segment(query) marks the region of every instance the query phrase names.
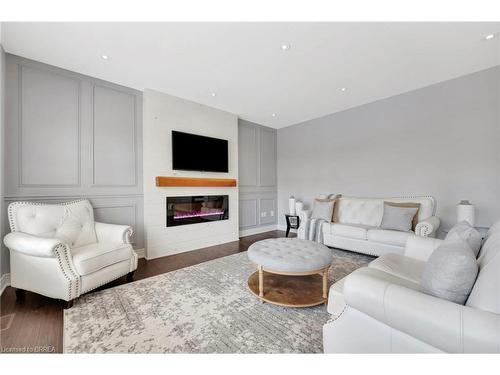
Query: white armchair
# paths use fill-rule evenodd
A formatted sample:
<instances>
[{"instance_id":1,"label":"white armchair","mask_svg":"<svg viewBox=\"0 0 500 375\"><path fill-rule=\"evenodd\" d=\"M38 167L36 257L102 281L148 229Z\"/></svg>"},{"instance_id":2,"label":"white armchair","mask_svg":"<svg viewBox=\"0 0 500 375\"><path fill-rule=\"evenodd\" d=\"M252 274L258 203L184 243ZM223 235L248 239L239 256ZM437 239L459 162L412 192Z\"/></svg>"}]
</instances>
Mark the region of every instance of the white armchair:
<instances>
[{"instance_id":1,"label":"white armchair","mask_svg":"<svg viewBox=\"0 0 500 375\"><path fill-rule=\"evenodd\" d=\"M132 230L131 226L100 223L94 221L92 206L87 199L59 204L45 204L29 202L14 202L9 205L8 213L11 232L5 236L4 243L10 249L11 286L15 288L18 300L23 299L25 289L53 298L65 300L70 308L74 299L87 292L125 275L130 282L133 278L133 273L137 267L137 255L130 244Z\"/></svg>"}]
</instances>

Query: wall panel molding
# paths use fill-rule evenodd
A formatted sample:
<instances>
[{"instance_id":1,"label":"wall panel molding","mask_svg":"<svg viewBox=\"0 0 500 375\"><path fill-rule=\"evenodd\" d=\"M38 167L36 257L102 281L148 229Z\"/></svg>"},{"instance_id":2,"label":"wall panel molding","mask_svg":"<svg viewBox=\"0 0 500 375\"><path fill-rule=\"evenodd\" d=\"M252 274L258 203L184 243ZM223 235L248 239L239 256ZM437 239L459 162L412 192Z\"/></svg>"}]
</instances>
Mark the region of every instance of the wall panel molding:
<instances>
[{"instance_id":1,"label":"wall panel molding","mask_svg":"<svg viewBox=\"0 0 500 375\"><path fill-rule=\"evenodd\" d=\"M38 69L34 67L17 64L18 76L18 128L17 141L18 153L17 157L18 173L18 187L75 187L81 185L81 82L66 75L62 75L42 68ZM27 106L25 103L27 93L25 87L30 70L39 74L42 73L46 75L54 77L53 82L57 79L61 80L72 81L76 84L76 93L75 102L76 110L74 114L75 118L75 128L74 151L75 155L74 176L76 179L75 183L62 183L58 184L50 183L33 183L25 182L25 170L24 165L25 159L29 156L36 158L36 162L40 162L44 163L45 171L55 162L60 161L64 162L67 156L59 154L51 156L49 161L45 160L39 160L40 154L46 153L43 149L34 155L33 147L48 148L54 153L54 149L61 140L58 143L56 136L65 135L69 134L59 134L55 131L50 132L55 121L52 121L47 128L43 131L44 135L48 136L48 140L38 137L43 134L37 134L36 141L29 147L24 147L24 137L31 131L26 128L28 124L24 124L27 119L28 115L24 113ZM43 122L39 119L47 116L40 116L40 111L35 108L31 110L33 111L37 121L35 127L39 128ZM54 167L61 172L66 172L69 166L58 166ZM35 101L41 101L47 96L40 93L40 98ZM69 97L69 93L67 92L60 96ZM48 103L40 103L44 106ZM57 103L63 107L62 103ZM54 175L49 178L54 179ZM68 120L64 123L70 123Z\"/></svg>"},{"instance_id":2,"label":"wall panel molding","mask_svg":"<svg viewBox=\"0 0 500 375\"><path fill-rule=\"evenodd\" d=\"M91 145L92 149L91 153L92 157L92 187L137 187L139 183L138 171L139 169L139 160L137 152L138 127L137 124L139 120L137 110L138 105L137 100L137 95L121 91L107 85L99 85L95 84L92 88L92 111L91 115L92 119L91 137L92 141ZM120 96L128 96L132 99L132 104L120 109L110 106L104 107L111 110L109 117L117 116L123 114L123 110L131 109L131 117L132 128L127 130L131 131L132 138L129 144L131 151L131 155L124 155L124 159L130 157L133 163L129 166L132 170L133 180L129 183L98 183L96 176L96 165L103 164L103 160L96 162L96 92L98 89L113 92ZM110 129L118 139L124 134L118 129ZM122 119L117 118L119 125L123 126L127 122ZM112 122L108 117L102 126L111 124ZM122 179L115 176L109 179L112 181L119 181ZM111 103L103 103L108 105ZM106 166L101 167L106 169Z\"/></svg>"},{"instance_id":3,"label":"wall panel molding","mask_svg":"<svg viewBox=\"0 0 500 375\"><path fill-rule=\"evenodd\" d=\"M260 227L267 228L277 222L276 213L277 190L276 181L276 162L277 158L276 137L276 130L239 119L239 136L240 190L240 228L248 232ZM249 204L248 201L255 202L255 206Z\"/></svg>"},{"instance_id":4,"label":"wall panel molding","mask_svg":"<svg viewBox=\"0 0 500 375\"><path fill-rule=\"evenodd\" d=\"M91 200L97 218L105 222L134 225L134 247L138 249L144 248L142 161L142 92L118 85L13 55L6 54L5 141L5 192L3 200L6 206L13 201L24 200L51 203L55 203L84 198ZM61 164L46 176L38 173L46 173L48 161L59 158ZM98 119L93 115L96 104L102 104ZM102 134L96 134L94 127L103 125ZM96 98L94 94L96 88L105 94ZM102 168L96 175L96 163ZM40 149L35 142L40 137ZM26 155L32 152L31 159L26 159ZM100 147L101 153L96 152L95 146ZM4 233L8 231L8 223L3 229ZM105 152L105 148L110 150L109 154ZM42 129L36 129L42 123ZM5 208L2 214L6 217Z\"/></svg>"}]
</instances>

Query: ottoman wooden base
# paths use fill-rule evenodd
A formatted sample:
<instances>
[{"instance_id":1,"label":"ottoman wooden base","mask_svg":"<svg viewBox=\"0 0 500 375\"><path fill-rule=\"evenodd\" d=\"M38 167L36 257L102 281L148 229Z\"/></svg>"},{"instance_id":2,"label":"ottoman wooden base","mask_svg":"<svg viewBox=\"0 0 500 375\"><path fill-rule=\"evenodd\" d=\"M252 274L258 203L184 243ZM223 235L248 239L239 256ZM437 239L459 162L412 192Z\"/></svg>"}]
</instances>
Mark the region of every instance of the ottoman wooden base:
<instances>
[{"instance_id":1,"label":"ottoman wooden base","mask_svg":"<svg viewBox=\"0 0 500 375\"><path fill-rule=\"evenodd\" d=\"M277 305L289 307L309 307L325 303L327 300L323 295L323 276L319 274L309 275L304 276L275 274L263 271L263 296L259 296L259 271L255 271L248 279L248 286L252 293L262 300Z\"/></svg>"}]
</instances>

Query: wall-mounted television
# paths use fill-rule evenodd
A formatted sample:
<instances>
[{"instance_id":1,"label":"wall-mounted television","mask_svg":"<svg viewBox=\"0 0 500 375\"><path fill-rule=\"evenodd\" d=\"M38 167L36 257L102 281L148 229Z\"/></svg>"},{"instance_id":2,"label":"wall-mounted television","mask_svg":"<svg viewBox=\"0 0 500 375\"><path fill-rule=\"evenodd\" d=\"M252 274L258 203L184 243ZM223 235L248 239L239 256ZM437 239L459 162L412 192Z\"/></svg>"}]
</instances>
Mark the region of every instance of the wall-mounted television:
<instances>
[{"instance_id":1,"label":"wall-mounted television","mask_svg":"<svg viewBox=\"0 0 500 375\"><path fill-rule=\"evenodd\" d=\"M186 133L177 131L172 131L172 169L177 170L206 171L209 172L228 172L228 142L227 140Z\"/></svg>"}]
</instances>

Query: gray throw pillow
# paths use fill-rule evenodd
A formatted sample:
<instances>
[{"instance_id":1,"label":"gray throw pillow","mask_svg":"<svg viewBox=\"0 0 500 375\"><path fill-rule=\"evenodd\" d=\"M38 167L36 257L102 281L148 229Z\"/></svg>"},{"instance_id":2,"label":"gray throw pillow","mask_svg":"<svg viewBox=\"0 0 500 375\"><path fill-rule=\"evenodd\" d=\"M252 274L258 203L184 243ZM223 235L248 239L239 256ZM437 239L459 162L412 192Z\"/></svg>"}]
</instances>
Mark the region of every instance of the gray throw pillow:
<instances>
[{"instance_id":1,"label":"gray throw pillow","mask_svg":"<svg viewBox=\"0 0 500 375\"><path fill-rule=\"evenodd\" d=\"M481 246L482 240L481 234L466 221L461 221L452 227L449 231L444 241L450 242L454 241L461 240L465 241L470 247L476 258L478 254Z\"/></svg>"},{"instance_id":2,"label":"gray throw pillow","mask_svg":"<svg viewBox=\"0 0 500 375\"><path fill-rule=\"evenodd\" d=\"M380 227L382 229L394 230L407 232L411 230L412 226L412 221L418 209L413 207L397 207L389 205L384 202L384 210L382 219Z\"/></svg>"},{"instance_id":3,"label":"gray throw pillow","mask_svg":"<svg viewBox=\"0 0 500 375\"><path fill-rule=\"evenodd\" d=\"M335 200L333 199L315 199L313 205L313 209L311 214L311 218L316 219L323 219L327 221L327 222L331 222L332 220L334 208Z\"/></svg>"},{"instance_id":4,"label":"gray throw pillow","mask_svg":"<svg viewBox=\"0 0 500 375\"><path fill-rule=\"evenodd\" d=\"M475 257L469 246L463 241L450 241L442 244L432 253L424 267L420 285L420 291L428 294L460 304L465 304L470 293L474 285L478 272L478 265Z\"/></svg>"}]
</instances>

